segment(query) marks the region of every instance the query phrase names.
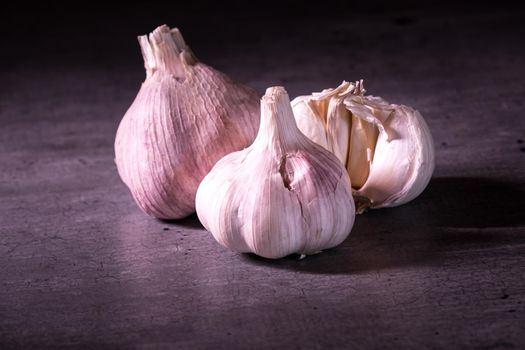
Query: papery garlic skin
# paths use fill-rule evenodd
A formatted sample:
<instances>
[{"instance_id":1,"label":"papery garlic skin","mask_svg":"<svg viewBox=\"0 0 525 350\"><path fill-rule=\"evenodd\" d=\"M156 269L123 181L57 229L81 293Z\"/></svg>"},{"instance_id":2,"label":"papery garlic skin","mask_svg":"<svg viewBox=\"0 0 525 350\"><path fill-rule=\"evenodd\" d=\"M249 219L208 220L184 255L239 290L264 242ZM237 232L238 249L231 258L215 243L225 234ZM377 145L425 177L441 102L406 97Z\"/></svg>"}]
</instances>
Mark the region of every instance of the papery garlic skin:
<instances>
[{"instance_id":1,"label":"papery garlic skin","mask_svg":"<svg viewBox=\"0 0 525 350\"><path fill-rule=\"evenodd\" d=\"M218 160L225 155L248 146L255 138L259 121L259 97L255 91L232 81L225 75L198 61L194 56L177 29L171 29L164 25L157 28L148 36L139 37L147 75L137 96L120 123L115 140L115 159L120 177L129 188L136 202L143 211L152 216L164 219L180 219L195 212L195 193L200 182Z\"/></svg>"},{"instance_id":2,"label":"papery garlic skin","mask_svg":"<svg viewBox=\"0 0 525 350\"><path fill-rule=\"evenodd\" d=\"M417 197L425 188L430 180L435 166L433 141L429 128L419 112L407 106L389 103L380 97L366 96L361 80L354 83L344 82L336 89L327 89L320 93L315 93L309 96L300 96L291 102L299 129L310 138L335 154L346 167L350 176L354 195L360 212L369 207L376 208L396 206L406 203Z\"/></svg>"},{"instance_id":3,"label":"papery garlic skin","mask_svg":"<svg viewBox=\"0 0 525 350\"><path fill-rule=\"evenodd\" d=\"M297 128L286 91L281 87L268 88L261 102L261 122L258 134L253 144L245 150L232 153L219 160L199 186L196 197L197 214L201 222L220 244L236 252L251 252L267 258L280 258L293 253L310 254L339 245L348 236L354 223L355 211L349 180L344 167L332 154L305 137Z\"/></svg>"}]
</instances>

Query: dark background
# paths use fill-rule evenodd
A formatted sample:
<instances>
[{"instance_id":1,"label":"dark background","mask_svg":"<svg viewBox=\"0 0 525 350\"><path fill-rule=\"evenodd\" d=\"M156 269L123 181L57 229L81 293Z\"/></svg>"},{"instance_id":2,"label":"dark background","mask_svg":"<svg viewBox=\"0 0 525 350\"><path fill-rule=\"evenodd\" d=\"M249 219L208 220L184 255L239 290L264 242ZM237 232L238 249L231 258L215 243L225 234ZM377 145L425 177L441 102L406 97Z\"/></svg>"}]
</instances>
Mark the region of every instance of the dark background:
<instances>
[{"instance_id":1,"label":"dark background","mask_svg":"<svg viewBox=\"0 0 525 350\"><path fill-rule=\"evenodd\" d=\"M299 348L435 348L524 349L525 299L525 122L523 116L525 89L525 13L520 5L505 2L415 1L319 2L315 4L275 1L252 3L230 1L97 3L87 2L51 2L3 4L0 16L0 265L0 349L9 348ZM124 184L119 179L113 161L113 143L117 125L136 94L145 75L137 37L164 23L179 28L198 58L262 93L267 86L284 85L292 97L336 86L343 80L364 79L368 93L420 109L433 133L436 151L436 170L428 187L420 197L403 207L373 211L360 215L349 238L339 247L300 261L295 256L275 261L230 252L220 247L193 216L175 223L150 219L137 208Z\"/></svg>"},{"instance_id":2,"label":"dark background","mask_svg":"<svg viewBox=\"0 0 525 350\"><path fill-rule=\"evenodd\" d=\"M379 0L362 2L337 0L328 2L307 3L303 1L282 1L272 0L261 2L200 0L196 1L156 1L105 2L81 1L68 2L50 1L27 4L23 2L14 2L3 5L0 26L3 36L2 60L16 66L62 65L112 67L122 65L138 64L141 58L137 55L135 37L147 33L160 24L181 27L188 41L197 44L196 50L203 58L212 57L218 52L225 54L251 49L266 40L288 40L291 44L300 45L294 49L310 49L309 53L322 54L317 45L325 43L320 38L331 37L332 48L366 44L360 41L373 40L366 45L374 45L374 22L391 23L393 32L402 30L405 36L418 36L418 24L428 19L436 22L435 31L442 32L443 36L436 42L414 42L411 46L439 45L447 48L447 41L460 41L467 47L471 46L466 32L480 30L480 40L493 30L493 37L485 37L487 41L499 38L498 28L482 28L490 22L472 23L458 26L462 19L478 16L495 17L522 13L525 6L511 2L479 1L474 4L451 0L433 1L419 1L413 0L393 1ZM333 33L331 27L325 24L335 22L350 27L357 21L353 35L349 35L342 29ZM294 38L296 33L316 33L302 38ZM392 33L391 40L400 40ZM375 19L367 24L364 19Z\"/></svg>"}]
</instances>

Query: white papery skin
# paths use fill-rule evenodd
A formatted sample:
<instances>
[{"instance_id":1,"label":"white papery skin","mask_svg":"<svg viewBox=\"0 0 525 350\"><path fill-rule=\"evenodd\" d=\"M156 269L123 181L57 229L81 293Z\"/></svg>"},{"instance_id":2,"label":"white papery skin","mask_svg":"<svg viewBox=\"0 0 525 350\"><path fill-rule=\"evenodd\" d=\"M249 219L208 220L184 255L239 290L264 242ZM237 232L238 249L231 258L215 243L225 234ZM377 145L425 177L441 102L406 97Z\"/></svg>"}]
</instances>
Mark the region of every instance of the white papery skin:
<instances>
[{"instance_id":1,"label":"white papery skin","mask_svg":"<svg viewBox=\"0 0 525 350\"><path fill-rule=\"evenodd\" d=\"M293 253L310 254L339 245L348 236L354 223L355 209L348 176L345 169L336 157L304 136L297 128L286 91L281 87L268 88L261 102L261 122L258 134L253 144L247 149L229 154L220 160L203 180L198 189L196 197L197 214L201 222L220 244L236 252L251 252L267 258L280 258Z\"/></svg>"},{"instance_id":2,"label":"white papery skin","mask_svg":"<svg viewBox=\"0 0 525 350\"><path fill-rule=\"evenodd\" d=\"M366 96L361 80L354 83L344 82L336 89L327 89L320 93L298 97L291 102L295 117L299 128L304 134L336 155L341 162L346 166L351 179L353 192L360 212L369 207L374 208L397 206L408 202L415 198L424 190L431 178L435 165L433 140L428 126L418 111L403 105L390 104L380 97Z\"/></svg>"},{"instance_id":3,"label":"white papery skin","mask_svg":"<svg viewBox=\"0 0 525 350\"><path fill-rule=\"evenodd\" d=\"M120 176L129 189L140 208L149 215L164 219L180 219L195 212L195 193L200 182L218 160L225 155L244 148L253 143L259 123L259 98L254 90L236 83L223 74L196 60L177 28L171 29L164 25L159 27L148 36L139 37L147 75L137 96L120 123L115 140L115 159Z\"/></svg>"}]
</instances>

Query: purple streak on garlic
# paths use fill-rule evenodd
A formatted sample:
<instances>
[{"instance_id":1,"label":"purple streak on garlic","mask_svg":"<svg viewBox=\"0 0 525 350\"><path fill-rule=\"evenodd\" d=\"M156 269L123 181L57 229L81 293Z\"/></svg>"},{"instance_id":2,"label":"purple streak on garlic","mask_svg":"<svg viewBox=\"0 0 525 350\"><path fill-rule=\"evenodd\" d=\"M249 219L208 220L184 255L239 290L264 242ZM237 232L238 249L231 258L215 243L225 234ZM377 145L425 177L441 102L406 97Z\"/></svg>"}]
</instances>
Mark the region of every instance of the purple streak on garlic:
<instances>
[{"instance_id":1,"label":"purple streak on garlic","mask_svg":"<svg viewBox=\"0 0 525 350\"><path fill-rule=\"evenodd\" d=\"M218 160L227 154L247 147L255 138L259 121L259 98L254 90L234 82L225 75L198 61L184 41L178 29L171 29L163 24L150 34L139 37L147 75L135 99L120 123L115 140L115 159L120 177L130 190L139 207L149 215L164 219L180 219L195 212L195 193L200 182Z\"/></svg>"},{"instance_id":2,"label":"purple streak on garlic","mask_svg":"<svg viewBox=\"0 0 525 350\"><path fill-rule=\"evenodd\" d=\"M197 214L201 222L220 244L236 252L251 252L267 258L280 258L293 253L310 254L339 245L348 236L354 223L355 209L348 176L344 167L336 157L304 136L297 127L286 91L281 87L268 88L261 102L261 121L259 131L253 144L247 149L229 154L220 160L203 180L198 189L196 199Z\"/></svg>"}]
</instances>

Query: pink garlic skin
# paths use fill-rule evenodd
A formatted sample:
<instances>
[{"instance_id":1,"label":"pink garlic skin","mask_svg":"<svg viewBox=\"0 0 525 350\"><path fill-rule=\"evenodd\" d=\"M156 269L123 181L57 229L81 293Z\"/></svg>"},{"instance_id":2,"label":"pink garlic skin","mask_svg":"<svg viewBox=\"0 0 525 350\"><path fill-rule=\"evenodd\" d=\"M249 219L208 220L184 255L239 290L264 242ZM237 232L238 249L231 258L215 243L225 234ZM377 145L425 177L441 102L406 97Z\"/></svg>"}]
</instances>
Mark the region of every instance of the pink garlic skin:
<instances>
[{"instance_id":1,"label":"pink garlic skin","mask_svg":"<svg viewBox=\"0 0 525 350\"><path fill-rule=\"evenodd\" d=\"M177 29L170 30L167 26L161 26L147 37L139 37L147 71L147 77L134 101L124 116L118 128L115 141L115 160L120 177L130 190L137 204L146 213L159 219L180 219L195 212L195 195L200 182L220 158L232 152L240 150L250 145L255 138L259 123L259 97L254 90L236 83L223 74L196 60Z\"/></svg>"}]
</instances>

